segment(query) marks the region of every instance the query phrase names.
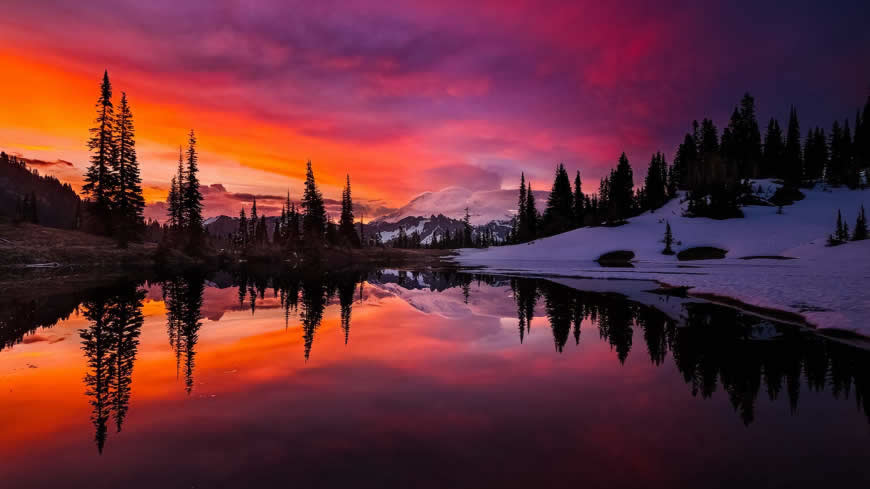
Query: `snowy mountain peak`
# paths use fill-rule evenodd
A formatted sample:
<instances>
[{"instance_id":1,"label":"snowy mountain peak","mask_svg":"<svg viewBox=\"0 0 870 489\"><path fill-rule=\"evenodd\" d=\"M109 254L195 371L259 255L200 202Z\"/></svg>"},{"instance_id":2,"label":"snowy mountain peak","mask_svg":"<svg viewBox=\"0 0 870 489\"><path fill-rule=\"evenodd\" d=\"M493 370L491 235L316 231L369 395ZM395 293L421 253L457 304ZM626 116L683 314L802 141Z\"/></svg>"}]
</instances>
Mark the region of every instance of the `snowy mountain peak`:
<instances>
[{"instance_id":1,"label":"snowy mountain peak","mask_svg":"<svg viewBox=\"0 0 870 489\"><path fill-rule=\"evenodd\" d=\"M467 207L471 218L471 224L477 226L484 225L494 221L503 221L511 219L516 211L516 205L518 194L516 189L503 189L479 191L474 191L460 187L449 187L436 192L425 192L415 197L405 205L392 213L379 217L375 222L397 222L408 217L427 217L441 215L454 219L463 219ZM535 191L535 197L540 200L546 198L546 191Z\"/></svg>"}]
</instances>

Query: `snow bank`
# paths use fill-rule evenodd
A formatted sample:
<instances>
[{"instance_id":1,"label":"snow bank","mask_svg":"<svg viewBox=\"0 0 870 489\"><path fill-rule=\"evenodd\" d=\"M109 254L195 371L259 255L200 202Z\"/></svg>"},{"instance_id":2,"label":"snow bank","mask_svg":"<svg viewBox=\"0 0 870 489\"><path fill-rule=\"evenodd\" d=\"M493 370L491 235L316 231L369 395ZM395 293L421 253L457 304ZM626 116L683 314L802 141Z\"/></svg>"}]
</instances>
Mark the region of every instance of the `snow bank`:
<instances>
[{"instance_id":1,"label":"snow bank","mask_svg":"<svg viewBox=\"0 0 870 489\"><path fill-rule=\"evenodd\" d=\"M662 208L630 219L628 224L612 228L583 228L526 244L478 250L462 250L456 261L465 266L484 266L494 272L531 273L598 278L630 278L655 280L672 285L690 286L694 292L715 294L732 297L748 304L799 313L817 327L846 329L870 336L870 241L849 243L831 248L825 246L827 236L833 231L838 208L852 227L860 204L870 208L870 191L818 188L805 192L805 199L783 209L783 214L777 214L777 207L752 206L744 208L745 218L720 221L710 219L681 217L686 206L675 199ZM666 220L670 222L676 243L674 251L699 246L712 246L728 250L727 259L680 262L673 256L661 255ZM636 253L635 269L601 268L593 261L602 254L613 250L630 250ZM796 260L740 260L748 256L788 256Z\"/></svg>"}]
</instances>

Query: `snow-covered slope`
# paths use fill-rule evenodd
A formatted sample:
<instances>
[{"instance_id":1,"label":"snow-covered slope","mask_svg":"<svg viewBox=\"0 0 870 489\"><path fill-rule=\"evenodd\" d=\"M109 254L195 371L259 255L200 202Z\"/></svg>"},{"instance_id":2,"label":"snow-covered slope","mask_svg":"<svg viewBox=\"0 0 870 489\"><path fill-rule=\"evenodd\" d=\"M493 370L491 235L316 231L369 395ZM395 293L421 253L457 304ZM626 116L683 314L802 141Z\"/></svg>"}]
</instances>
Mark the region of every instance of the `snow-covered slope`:
<instances>
[{"instance_id":1,"label":"snow-covered slope","mask_svg":"<svg viewBox=\"0 0 870 489\"><path fill-rule=\"evenodd\" d=\"M753 206L744 208L745 219L718 220L681 217L685 206L675 199L659 210L630 219L628 224L617 227L583 228L526 244L480 250L463 250L457 260L464 265L483 265L494 271L510 271L514 273L543 273L566 276L651 279L670 284L694 287L693 291L729 296L753 305L798 312L816 326L846 329L870 334L870 256L870 241L849 243L836 247L825 247L826 238L834 229L838 209L842 211L844 219L852 227L860 206L870 207L870 191L839 189L829 190L818 188L804 192L807 198L783 208L783 214L778 214L776 207ZM684 262L661 254L666 219L670 223L676 242L675 251L698 246L713 246L728 250L727 259ZM635 269L601 268L593 261L602 254L613 250L632 250L636 255ZM741 259L746 256L790 256L797 260Z\"/></svg>"},{"instance_id":2,"label":"snow-covered slope","mask_svg":"<svg viewBox=\"0 0 870 489\"><path fill-rule=\"evenodd\" d=\"M375 221L396 222L407 217L425 217L442 214L451 218L460 219L464 216L466 206L469 210L472 225L479 226L495 221L509 220L516 211L518 194L516 190L498 190L474 191L459 187L451 187L435 192L425 192L414 198L407 204L392 213L380 217ZM535 191L535 196L540 203L545 201L547 193L542 191Z\"/></svg>"}]
</instances>

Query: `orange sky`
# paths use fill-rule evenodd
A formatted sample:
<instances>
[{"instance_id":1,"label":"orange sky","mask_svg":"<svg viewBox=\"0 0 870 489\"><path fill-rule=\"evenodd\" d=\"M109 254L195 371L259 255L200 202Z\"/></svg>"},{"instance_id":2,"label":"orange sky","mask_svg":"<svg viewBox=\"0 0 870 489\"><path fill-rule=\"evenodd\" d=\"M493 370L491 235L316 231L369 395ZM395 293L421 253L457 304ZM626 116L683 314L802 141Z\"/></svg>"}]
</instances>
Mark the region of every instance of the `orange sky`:
<instances>
[{"instance_id":1,"label":"orange sky","mask_svg":"<svg viewBox=\"0 0 870 489\"><path fill-rule=\"evenodd\" d=\"M870 35L861 19L866 18L866 1L831 9L822 4L799 5L787 12L769 5L755 5L750 19L741 6L638 2L481 1L429 0L399 4L379 0L311 3L210 1L206 2L65 2L58 0L9 0L0 19L0 150L51 162L61 158L74 164L43 168L76 186L89 160L85 146L103 71L108 69L117 100L125 90L133 110L146 200L152 205L164 198L177 153L191 127L198 132L202 182L214 190L206 202L206 218L220 213L235 214L255 196L272 199L271 212L288 189L298 199L305 161L311 159L326 198L338 199L345 174L351 174L355 201L373 218L421 193L458 185L475 191L517 187L521 170L537 189L548 189L557 163L583 174L584 191L593 192L624 150L639 182L653 152L663 151L669 160L693 120L709 117L722 127L746 90L755 96L761 123L771 116L784 120L790 104L797 104L803 129L851 116L866 97L870 65L854 62L870 56ZM151 215L164 215L152 206Z\"/></svg>"}]
</instances>

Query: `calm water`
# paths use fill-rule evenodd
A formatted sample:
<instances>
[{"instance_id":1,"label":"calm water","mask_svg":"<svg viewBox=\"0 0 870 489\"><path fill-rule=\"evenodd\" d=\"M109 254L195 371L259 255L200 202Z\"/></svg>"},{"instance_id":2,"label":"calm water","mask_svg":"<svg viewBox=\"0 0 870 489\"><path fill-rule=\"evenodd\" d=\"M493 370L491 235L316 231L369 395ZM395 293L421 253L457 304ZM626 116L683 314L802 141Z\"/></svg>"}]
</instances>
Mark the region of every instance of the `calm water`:
<instances>
[{"instance_id":1,"label":"calm water","mask_svg":"<svg viewBox=\"0 0 870 489\"><path fill-rule=\"evenodd\" d=\"M471 487L817 487L843 483L860 486L870 479L870 353L722 307L665 297L656 308L610 293L585 292L543 280L385 271L365 274L334 274L314 277L237 274L190 275L157 282L127 282L100 289L14 300L0 297L0 482L1 487Z\"/></svg>"}]
</instances>

